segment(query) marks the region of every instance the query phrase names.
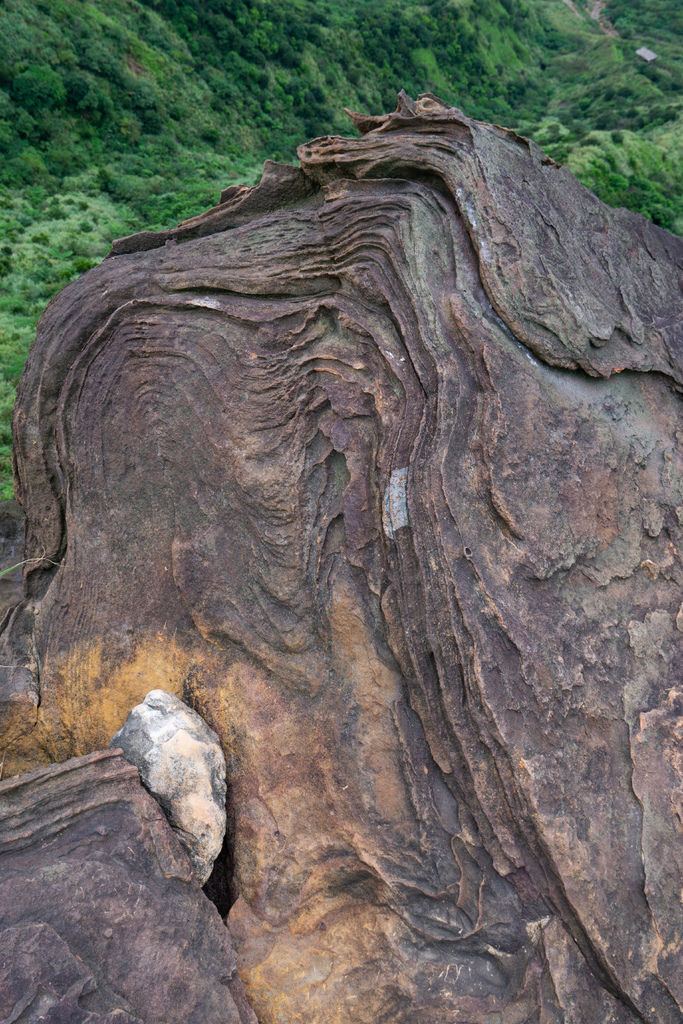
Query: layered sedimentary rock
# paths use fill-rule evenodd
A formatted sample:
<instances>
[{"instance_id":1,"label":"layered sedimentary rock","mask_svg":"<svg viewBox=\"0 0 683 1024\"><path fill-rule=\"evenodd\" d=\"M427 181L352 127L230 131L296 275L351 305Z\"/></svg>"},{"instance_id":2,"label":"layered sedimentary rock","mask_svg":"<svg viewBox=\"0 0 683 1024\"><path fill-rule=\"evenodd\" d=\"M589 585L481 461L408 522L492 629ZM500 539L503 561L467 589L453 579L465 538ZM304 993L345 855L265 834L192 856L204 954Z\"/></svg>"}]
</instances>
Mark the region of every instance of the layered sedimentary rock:
<instances>
[{"instance_id":1,"label":"layered sedimentary rock","mask_svg":"<svg viewBox=\"0 0 683 1024\"><path fill-rule=\"evenodd\" d=\"M317 1024L679 1021L680 784L676 761L676 680L680 678L680 429L681 337L676 328L682 244L637 215L607 208L527 140L495 126L482 125L426 96L383 118L356 118L362 138L322 138L300 148L301 169L268 164L257 188L226 191L218 207L166 234L145 233L116 243L108 260L62 292L44 314L20 387L15 423L19 493L27 513L26 558L26 599L4 630L13 666L2 688L7 771L101 747L153 686L173 692L196 709L220 737L228 760L230 928L238 950L240 976L261 1024L299 1020Z\"/></svg>"},{"instance_id":2,"label":"layered sedimentary rock","mask_svg":"<svg viewBox=\"0 0 683 1024\"><path fill-rule=\"evenodd\" d=\"M194 881L191 862L153 798L141 787L137 770L124 760L120 751L99 752L58 765L46 767L0 783L0 1007L3 1021L27 1024L220 1024L256 1024L237 975L234 949L219 914Z\"/></svg>"},{"instance_id":3,"label":"layered sedimentary rock","mask_svg":"<svg viewBox=\"0 0 683 1024\"><path fill-rule=\"evenodd\" d=\"M14 606L21 601L23 594L21 565L23 545L23 513L18 503L14 501L0 502L0 621L9 608Z\"/></svg>"}]
</instances>

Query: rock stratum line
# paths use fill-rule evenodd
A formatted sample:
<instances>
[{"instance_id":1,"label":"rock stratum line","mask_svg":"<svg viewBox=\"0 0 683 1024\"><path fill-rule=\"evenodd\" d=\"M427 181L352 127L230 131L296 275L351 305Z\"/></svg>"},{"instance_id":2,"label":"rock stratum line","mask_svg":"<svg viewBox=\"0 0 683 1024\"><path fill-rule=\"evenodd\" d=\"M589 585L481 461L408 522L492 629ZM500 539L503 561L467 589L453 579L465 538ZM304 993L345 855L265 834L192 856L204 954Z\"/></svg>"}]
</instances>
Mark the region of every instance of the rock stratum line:
<instances>
[{"instance_id":1,"label":"rock stratum line","mask_svg":"<svg viewBox=\"0 0 683 1024\"><path fill-rule=\"evenodd\" d=\"M16 478L26 517L26 559L24 600L4 620L1 734L9 773L102 749L149 689L164 688L193 706L220 738L228 763L230 928L247 997L261 1024L406 1024L556 1022L672 1024L680 1019L680 630L681 420L680 241L636 214L606 207L532 143L505 129L476 122L428 95L412 101L402 93L397 111L384 117L353 116L362 138L321 138L299 148L300 168L268 163L255 189L227 189L219 206L171 231L119 240L105 262L65 289L45 311L19 387L15 419Z\"/></svg>"}]
</instances>

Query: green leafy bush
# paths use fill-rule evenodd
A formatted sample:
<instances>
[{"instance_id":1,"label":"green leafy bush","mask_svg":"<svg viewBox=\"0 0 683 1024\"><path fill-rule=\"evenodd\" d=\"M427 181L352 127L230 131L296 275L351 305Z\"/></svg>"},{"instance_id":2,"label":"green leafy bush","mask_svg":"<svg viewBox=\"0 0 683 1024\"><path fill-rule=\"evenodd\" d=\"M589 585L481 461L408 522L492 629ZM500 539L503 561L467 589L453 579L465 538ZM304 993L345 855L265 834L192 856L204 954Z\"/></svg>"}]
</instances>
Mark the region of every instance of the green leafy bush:
<instances>
[{"instance_id":1,"label":"green leafy bush","mask_svg":"<svg viewBox=\"0 0 683 1024\"><path fill-rule=\"evenodd\" d=\"M50 67L41 65L31 65L24 71L15 76L12 82L12 96L16 103L30 113L41 113L45 110L63 106L66 98L66 88L60 75Z\"/></svg>"}]
</instances>

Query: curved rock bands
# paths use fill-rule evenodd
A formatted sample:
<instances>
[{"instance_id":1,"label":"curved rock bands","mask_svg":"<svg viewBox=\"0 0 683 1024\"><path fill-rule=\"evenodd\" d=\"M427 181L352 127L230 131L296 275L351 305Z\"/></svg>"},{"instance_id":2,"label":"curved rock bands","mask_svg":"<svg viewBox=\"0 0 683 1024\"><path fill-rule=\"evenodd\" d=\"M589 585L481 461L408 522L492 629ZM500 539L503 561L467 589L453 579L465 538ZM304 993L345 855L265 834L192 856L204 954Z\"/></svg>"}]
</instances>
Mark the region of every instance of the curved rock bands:
<instances>
[{"instance_id":1,"label":"curved rock bands","mask_svg":"<svg viewBox=\"0 0 683 1024\"><path fill-rule=\"evenodd\" d=\"M21 741L8 749L12 770L102 747L151 688L166 689L195 707L222 740L228 765L235 902L228 917L247 994L260 1021L392 1022L460 1020L675 1021L676 875L654 851L675 847L675 821L657 795L660 783L671 789L671 731L681 498L675 456L677 342L672 325L675 239L631 214L607 209L525 140L422 98L403 98L396 115L362 121L363 139L321 139L300 150L304 173L269 165L263 182L173 232L124 241L107 261L58 296L44 316L20 388L16 418L18 474L28 517L27 556L63 561L26 574L41 697Z\"/></svg>"},{"instance_id":2,"label":"curved rock bands","mask_svg":"<svg viewBox=\"0 0 683 1024\"><path fill-rule=\"evenodd\" d=\"M6 1021L67 1021L71 1024L141 1024L161 1019L169 1024L197 1024L209 1020L218 1024L256 1024L237 976L234 949L215 909L193 882L192 866L155 802L141 786L137 771L116 751L96 753L0 782L0 1001Z\"/></svg>"}]
</instances>

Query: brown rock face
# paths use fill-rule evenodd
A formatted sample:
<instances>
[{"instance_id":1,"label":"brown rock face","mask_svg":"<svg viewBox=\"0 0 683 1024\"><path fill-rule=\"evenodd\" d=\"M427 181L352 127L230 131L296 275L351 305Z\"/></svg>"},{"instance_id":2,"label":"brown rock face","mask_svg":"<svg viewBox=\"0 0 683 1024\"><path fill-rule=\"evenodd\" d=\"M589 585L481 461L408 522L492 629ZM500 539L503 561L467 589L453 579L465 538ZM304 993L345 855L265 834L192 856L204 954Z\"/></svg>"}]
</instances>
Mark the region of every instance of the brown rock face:
<instances>
[{"instance_id":1,"label":"brown rock face","mask_svg":"<svg viewBox=\"0 0 683 1024\"><path fill-rule=\"evenodd\" d=\"M682 244L636 215L607 208L526 140L426 98L402 98L396 114L359 121L362 139L321 138L300 149L301 170L267 163L262 182L170 232L117 242L109 259L59 294L44 315L20 387L15 423L19 491L28 516L26 556L51 559L25 567L26 600L4 631L14 666L2 687L7 772L103 747L150 688L167 689L195 707L221 738L228 761L233 904L228 919L248 997L261 1023L351 1024L672 1023L680 1019L680 785L675 718L682 621L678 550L683 507L679 456L681 336L675 332Z\"/></svg>"},{"instance_id":2,"label":"brown rock face","mask_svg":"<svg viewBox=\"0 0 683 1024\"><path fill-rule=\"evenodd\" d=\"M23 511L16 501L0 502L0 619L8 609L21 601L23 595L21 566L23 545Z\"/></svg>"},{"instance_id":3,"label":"brown rock face","mask_svg":"<svg viewBox=\"0 0 683 1024\"><path fill-rule=\"evenodd\" d=\"M236 973L235 955L227 932L216 910L193 881L192 865L155 801L140 785L137 770L126 762L119 751L96 753L0 782L0 1004L4 1021L26 1024L230 1024L255 1024Z\"/></svg>"}]
</instances>

